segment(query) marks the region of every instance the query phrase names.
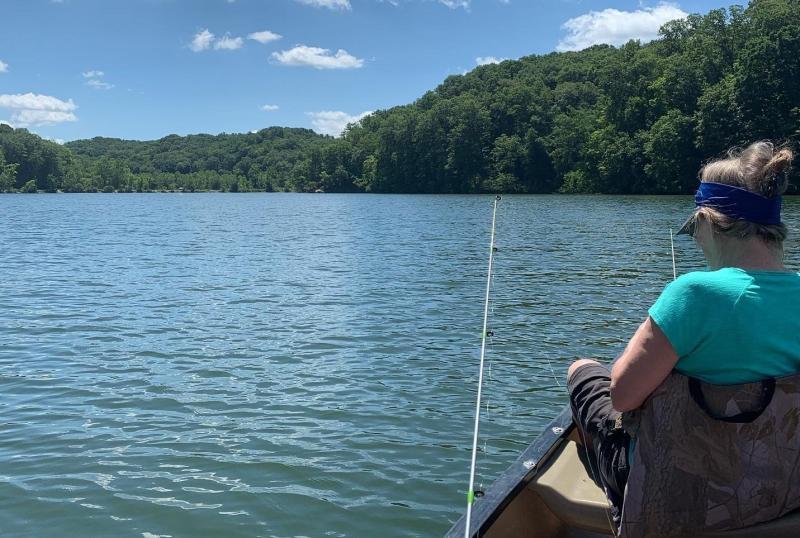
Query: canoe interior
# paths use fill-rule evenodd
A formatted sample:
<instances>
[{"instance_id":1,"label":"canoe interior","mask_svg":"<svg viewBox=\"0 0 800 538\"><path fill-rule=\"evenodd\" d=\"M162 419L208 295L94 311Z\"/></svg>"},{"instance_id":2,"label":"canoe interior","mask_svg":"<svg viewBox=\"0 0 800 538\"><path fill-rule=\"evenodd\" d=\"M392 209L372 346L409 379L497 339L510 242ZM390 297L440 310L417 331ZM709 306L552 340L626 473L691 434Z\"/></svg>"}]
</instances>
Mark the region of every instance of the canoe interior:
<instances>
[{"instance_id":1,"label":"canoe interior","mask_svg":"<svg viewBox=\"0 0 800 538\"><path fill-rule=\"evenodd\" d=\"M573 434L569 434L554 445L553 449L541 462L535 476L506 506L483 535L488 538L521 537L597 538L613 536L613 526L604 493L590 478L585 470L579 447Z\"/></svg>"},{"instance_id":2,"label":"canoe interior","mask_svg":"<svg viewBox=\"0 0 800 538\"><path fill-rule=\"evenodd\" d=\"M543 432L473 505L470 536L494 538L514 537L525 538L553 537L590 538L613 536L604 494L587 475L574 439L574 430L569 409L565 408L547 427ZM447 533L446 538L463 538L465 521L463 516ZM580 503L573 502L580 497Z\"/></svg>"},{"instance_id":3,"label":"canoe interior","mask_svg":"<svg viewBox=\"0 0 800 538\"><path fill-rule=\"evenodd\" d=\"M583 455L567 407L543 432L473 505L471 528L471 537L500 538L602 538L614 535L606 498L603 492L589 476ZM800 511L796 511L777 520L747 528L724 532L703 533L702 537L721 537L734 538L753 537L764 538L800 536ZM461 517L446 535L446 538L464 538L465 517Z\"/></svg>"}]
</instances>

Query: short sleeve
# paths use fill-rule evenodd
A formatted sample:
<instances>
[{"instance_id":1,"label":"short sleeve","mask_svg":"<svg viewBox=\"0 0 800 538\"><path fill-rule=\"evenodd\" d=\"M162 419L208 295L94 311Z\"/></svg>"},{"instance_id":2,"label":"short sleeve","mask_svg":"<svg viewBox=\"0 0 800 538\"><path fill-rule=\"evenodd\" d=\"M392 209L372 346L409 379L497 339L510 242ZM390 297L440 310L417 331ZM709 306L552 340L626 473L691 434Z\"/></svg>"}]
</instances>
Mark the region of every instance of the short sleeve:
<instances>
[{"instance_id":1,"label":"short sleeve","mask_svg":"<svg viewBox=\"0 0 800 538\"><path fill-rule=\"evenodd\" d=\"M685 357L700 346L711 335L714 316L710 314L716 302L708 286L699 281L691 273L682 276L668 285L648 312L649 316L658 326L668 339L679 358Z\"/></svg>"}]
</instances>

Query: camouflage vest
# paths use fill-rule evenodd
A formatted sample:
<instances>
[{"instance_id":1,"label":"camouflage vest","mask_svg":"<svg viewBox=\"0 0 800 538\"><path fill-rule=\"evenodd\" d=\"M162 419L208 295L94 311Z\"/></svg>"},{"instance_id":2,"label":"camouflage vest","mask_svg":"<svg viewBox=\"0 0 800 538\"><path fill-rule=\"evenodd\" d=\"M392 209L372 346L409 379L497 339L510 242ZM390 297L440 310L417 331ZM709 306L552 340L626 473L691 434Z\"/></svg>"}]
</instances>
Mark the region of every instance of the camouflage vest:
<instances>
[{"instance_id":1,"label":"camouflage vest","mask_svg":"<svg viewBox=\"0 0 800 538\"><path fill-rule=\"evenodd\" d=\"M638 411L623 414L623 426L635 439L635 447L623 502L620 536L629 538L695 535L700 532L735 529L774 519L800 506L800 374L748 384L726 386L706 384L673 372Z\"/></svg>"}]
</instances>

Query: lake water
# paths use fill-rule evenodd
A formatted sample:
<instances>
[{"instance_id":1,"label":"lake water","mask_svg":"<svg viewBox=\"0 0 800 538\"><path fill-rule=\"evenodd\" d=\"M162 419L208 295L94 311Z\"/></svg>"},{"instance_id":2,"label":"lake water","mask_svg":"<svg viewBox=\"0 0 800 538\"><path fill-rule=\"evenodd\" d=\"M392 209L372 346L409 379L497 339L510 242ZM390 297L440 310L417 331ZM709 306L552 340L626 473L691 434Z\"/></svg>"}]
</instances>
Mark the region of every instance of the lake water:
<instances>
[{"instance_id":1,"label":"lake water","mask_svg":"<svg viewBox=\"0 0 800 538\"><path fill-rule=\"evenodd\" d=\"M463 511L467 482L493 197L260 194L194 194L94 195L0 195L0 518L3 536L286 537L436 536L444 533ZM489 348L477 483L487 485L519 454L566 402L563 379L568 363L578 357L614 358L672 275L669 228L677 228L692 208L690 197L505 196L498 210L496 267L490 323L495 335ZM699 252L686 237L675 240L678 273L703 267ZM790 199L786 212L789 224L798 222L800 204ZM797 241L788 242L789 266L798 267Z\"/></svg>"}]
</instances>

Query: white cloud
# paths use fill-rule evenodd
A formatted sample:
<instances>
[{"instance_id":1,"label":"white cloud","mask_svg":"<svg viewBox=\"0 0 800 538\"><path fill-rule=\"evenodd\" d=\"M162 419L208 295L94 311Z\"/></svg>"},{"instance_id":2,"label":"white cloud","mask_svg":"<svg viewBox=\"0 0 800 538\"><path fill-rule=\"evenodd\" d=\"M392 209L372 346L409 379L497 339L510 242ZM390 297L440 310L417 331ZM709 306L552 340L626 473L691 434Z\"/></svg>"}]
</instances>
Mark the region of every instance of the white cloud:
<instances>
[{"instance_id":1,"label":"white cloud","mask_svg":"<svg viewBox=\"0 0 800 538\"><path fill-rule=\"evenodd\" d=\"M308 112L307 115L311 117L312 128L319 133L334 136L340 136L348 124L356 123L373 112L371 111L366 111L354 116L341 111L320 111L318 112Z\"/></svg>"},{"instance_id":2,"label":"white cloud","mask_svg":"<svg viewBox=\"0 0 800 538\"><path fill-rule=\"evenodd\" d=\"M260 43L265 44L282 38L281 35L267 30L263 30L265 31L254 32L248 35L248 39L254 40Z\"/></svg>"},{"instance_id":3,"label":"white cloud","mask_svg":"<svg viewBox=\"0 0 800 538\"><path fill-rule=\"evenodd\" d=\"M10 110L11 114L9 123L17 127L25 127L59 123L78 120L74 113L77 107L72 100L64 101L55 97L39 94L28 93L24 94L0 94L0 108L6 108Z\"/></svg>"},{"instance_id":4,"label":"white cloud","mask_svg":"<svg viewBox=\"0 0 800 538\"><path fill-rule=\"evenodd\" d=\"M211 45L215 38L214 34L207 29L205 29L195 34L190 45L190 49L195 52L200 52L209 49Z\"/></svg>"},{"instance_id":5,"label":"white cloud","mask_svg":"<svg viewBox=\"0 0 800 538\"><path fill-rule=\"evenodd\" d=\"M214 50L235 50L239 49L243 46L244 42L241 37L237 37L233 38L227 35L219 39L214 43Z\"/></svg>"},{"instance_id":6,"label":"white cloud","mask_svg":"<svg viewBox=\"0 0 800 538\"><path fill-rule=\"evenodd\" d=\"M600 11L593 11L568 20L561 27L569 33L555 46L558 51L580 50L596 44L602 44L621 45L632 39L637 39L645 42L657 38L659 29L662 25L671 20L685 18L688 14L674 4L662 3L655 7L644 8L634 11L622 11L611 8Z\"/></svg>"},{"instance_id":7,"label":"white cloud","mask_svg":"<svg viewBox=\"0 0 800 538\"><path fill-rule=\"evenodd\" d=\"M18 110L13 111L10 119L11 123L17 127L22 127L48 125L72 121L76 121L77 117L72 112L67 112L40 110Z\"/></svg>"},{"instance_id":8,"label":"white cloud","mask_svg":"<svg viewBox=\"0 0 800 538\"><path fill-rule=\"evenodd\" d=\"M54 97L40 94L27 93L25 94L4 94L0 95L0 107L15 109L47 110L68 111L74 111L77 107L72 100L64 101Z\"/></svg>"},{"instance_id":9,"label":"white cloud","mask_svg":"<svg viewBox=\"0 0 800 538\"><path fill-rule=\"evenodd\" d=\"M242 48L245 40L241 37L232 37L228 34L218 38L206 28L195 34L189 47L193 52L200 52L208 50L213 47L214 50L236 50Z\"/></svg>"},{"instance_id":10,"label":"white cloud","mask_svg":"<svg viewBox=\"0 0 800 538\"><path fill-rule=\"evenodd\" d=\"M349 10L351 9L351 5L349 0L295 0L300 3L317 7L323 7L331 9L342 9Z\"/></svg>"},{"instance_id":11,"label":"white cloud","mask_svg":"<svg viewBox=\"0 0 800 538\"><path fill-rule=\"evenodd\" d=\"M480 66L490 64L495 64L500 63L508 59L506 58L499 58L492 56L488 56L484 57L477 57L475 60L477 65Z\"/></svg>"},{"instance_id":12,"label":"white cloud","mask_svg":"<svg viewBox=\"0 0 800 538\"><path fill-rule=\"evenodd\" d=\"M109 90L115 87L114 85L104 81L97 79L89 79L86 84L89 86L99 90Z\"/></svg>"},{"instance_id":13,"label":"white cloud","mask_svg":"<svg viewBox=\"0 0 800 538\"><path fill-rule=\"evenodd\" d=\"M279 105L266 104L260 107L260 109L264 111L274 111L279 109Z\"/></svg>"},{"instance_id":14,"label":"white cloud","mask_svg":"<svg viewBox=\"0 0 800 538\"><path fill-rule=\"evenodd\" d=\"M440 3L446 6L451 9L455 9L460 8L469 9L470 5L470 0L439 0Z\"/></svg>"},{"instance_id":15,"label":"white cloud","mask_svg":"<svg viewBox=\"0 0 800 538\"><path fill-rule=\"evenodd\" d=\"M364 60L354 57L344 50L340 49L333 55L329 49L299 45L291 49L273 53L272 57L282 64L296 66L309 66L318 69L346 69L359 68L363 66Z\"/></svg>"},{"instance_id":16,"label":"white cloud","mask_svg":"<svg viewBox=\"0 0 800 538\"><path fill-rule=\"evenodd\" d=\"M0 60L0 73L4 73L8 72L8 64Z\"/></svg>"},{"instance_id":17,"label":"white cloud","mask_svg":"<svg viewBox=\"0 0 800 538\"><path fill-rule=\"evenodd\" d=\"M114 85L101 79L106 74L100 70L88 70L90 71L83 72L82 76L87 79L86 84L91 87L98 90L109 90L115 87Z\"/></svg>"}]
</instances>

